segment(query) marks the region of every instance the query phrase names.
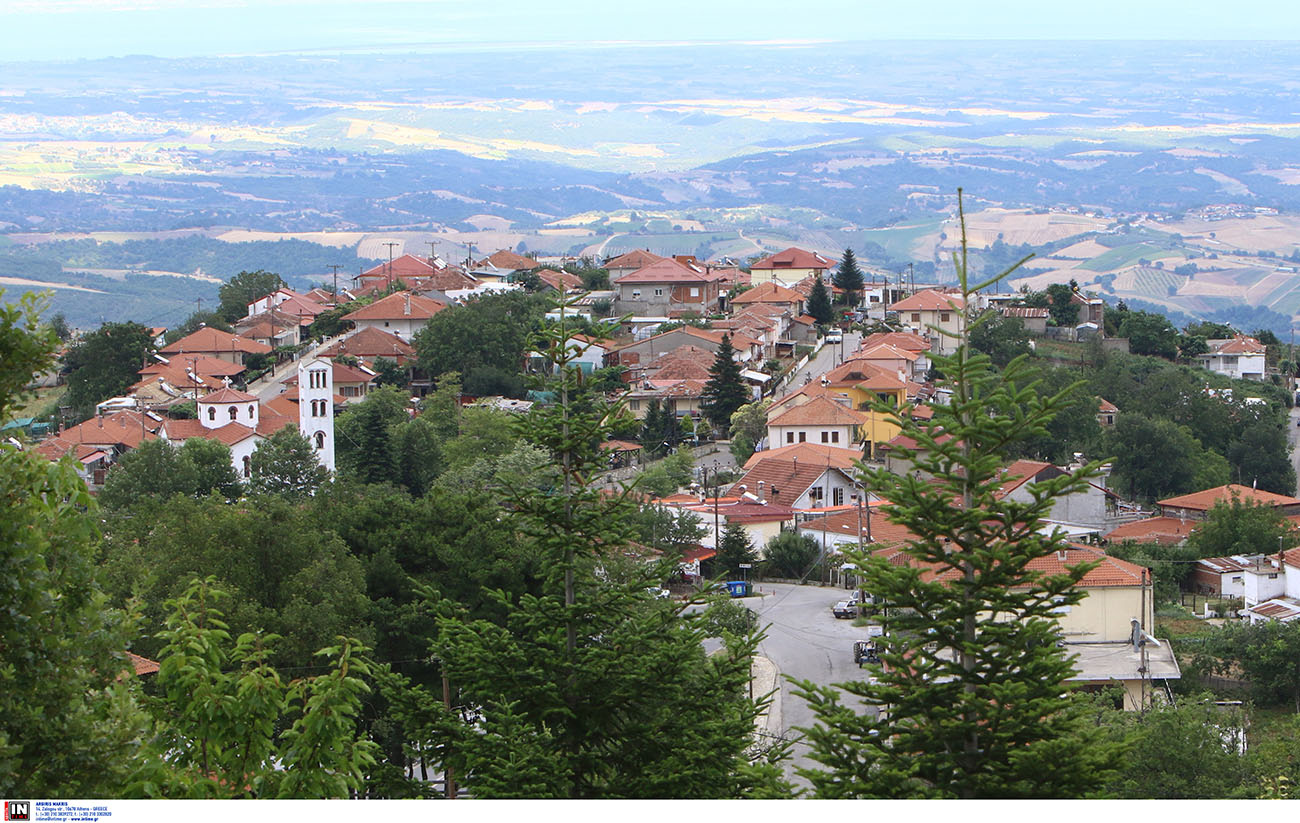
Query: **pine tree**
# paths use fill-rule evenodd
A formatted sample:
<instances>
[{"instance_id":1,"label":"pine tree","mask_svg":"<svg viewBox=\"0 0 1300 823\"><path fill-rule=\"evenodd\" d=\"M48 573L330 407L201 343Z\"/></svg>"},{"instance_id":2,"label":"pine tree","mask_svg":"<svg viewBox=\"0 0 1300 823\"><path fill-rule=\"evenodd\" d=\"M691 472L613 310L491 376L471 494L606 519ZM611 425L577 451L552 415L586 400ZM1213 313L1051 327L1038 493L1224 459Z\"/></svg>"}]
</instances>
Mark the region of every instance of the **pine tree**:
<instances>
[{"instance_id":1,"label":"pine tree","mask_svg":"<svg viewBox=\"0 0 1300 823\"><path fill-rule=\"evenodd\" d=\"M461 722L451 741L450 765L476 797L694 797L733 797L776 792L784 786L773 763L752 763L748 754L758 704L745 695L756 637L729 638L721 654L705 655L701 644L707 631L702 620L651 594L666 569L626 561L624 554L633 533L630 499L605 495L587 482L605 466L596 447L608 430L608 416L570 403L582 380L562 326L544 334L557 377L550 385L558 402L538 408L522 423L533 440L551 450L563 480L558 489L520 494L509 517L546 572L536 592L514 599L501 592L495 595L497 618L473 621L461 606L445 601L438 602L438 633L434 647L459 703L481 712L482 721Z\"/></svg>"},{"instance_id":2,"label":"pine tree","mask_svg":"<svg viewBox=\"0 0 1300 823\"><path fill-rule=\"evenodd\" d=\"M999 376L985 355L973 353L964 339L954 356L935 358L954 391L949 405L937 406L932 424L914 423L905 409L891 411L896 424L923 447L915 466L936 481L861 467L873 491L892 502L885 514L916 537L904 547L909 562L897 566L876 555L848 552L863 571L866 590L884 604L884 665L875 678L839 685L878 709L860 714L842 703L836 691L807 682L799 684L818 721L807 733L819 769L801 770L820 797L1080 797L1100 788L1115 753L1082 714L1082 704L1067 694L1073 669L1053 614L1082 600L1084 593L1076 586L1089 567L1077 566L1060 576L1045 577L1029 568L1032 562L1064 547L1063 536L1038 532L1054 497L1082 488L1096 465L1035 485L1033 502L1016 502L1000 497L1002 456L1008 443L1044 433L1051 416L1068 402L1069 391L1040 398L1024 357L1011 362ZM965 298L1004 275L973 287L967 283L965 234L955 263Z\"/></svg>"},{"instance_id":3,"label":"pine tree","mask_svg":"<svg viewBox=\"0 0 1300 823\"><path fill-rule=\"evenodd\" d=\"M864 288L864 277L856 262L855 254L851 248L846 248L839 266L833 280L833 285L844 292L844 301L851 305L856 305L858 293Z\"/></svg>"},{"instance_id":4,"label":"pine tree","mask_svg":"<svg viewBox=\"0 0 1300 823\"><path fill-rule=\"evenodd\" d=\"M742 525L734 523L727 525L723 534L713 562L713 577L723 573L729 578L742 576L741 564L754 565L757 561L757 554L748 534Z\"/></svg>"},{"instance_id":5,"label":"pine tree","mask_svg":"<svg viewBox=\"0 0 1300 823\"><path fill-rule=\"evenodd\" d=\"M822 279L818 277L811 290L806 303L806 312L820 325L828 325L833 320L833 311L829 293Z\"/></svg>"},{"instance_id":6,"label":"pine tree","mask_svg":"<svg viewBox=\"0 0 1300 823\"><path fill-rule=\"evenodd\" d=\"M740 366L735 360L735 353L730 341L730 336L724 334L710 371L710 377L704 388L701 400L701 408L706 418L717 428L724 428L729 425L732 414L750 400L750 393L743 383Z\"/></svg>"}]
</instances>

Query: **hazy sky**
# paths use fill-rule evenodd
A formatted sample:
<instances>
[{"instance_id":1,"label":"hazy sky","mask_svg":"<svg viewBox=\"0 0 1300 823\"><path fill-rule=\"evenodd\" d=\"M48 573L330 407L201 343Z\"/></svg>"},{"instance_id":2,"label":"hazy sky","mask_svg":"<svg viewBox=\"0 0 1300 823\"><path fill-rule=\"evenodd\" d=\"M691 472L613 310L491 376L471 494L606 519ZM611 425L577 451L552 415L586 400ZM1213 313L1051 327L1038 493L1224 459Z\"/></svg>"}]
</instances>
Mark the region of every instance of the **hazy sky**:
<instances>
[{"instance_id":1,"label":"hazy sky","mask_svg":"<svg viewBox=\"0 0 1300 823\"><path fill-rule=\"evenodd\" d=\"M677 0L337 0L0 0L0 60L69 59L144 54L170 57L457 44L495 44L624 41L661 42L741 40L999 39L1300 40L1300 4L1293 0L1238 0L1229 4L1196 0L1085 0L1075 3L1032 0Z\"/></svg>"}]
</instances>

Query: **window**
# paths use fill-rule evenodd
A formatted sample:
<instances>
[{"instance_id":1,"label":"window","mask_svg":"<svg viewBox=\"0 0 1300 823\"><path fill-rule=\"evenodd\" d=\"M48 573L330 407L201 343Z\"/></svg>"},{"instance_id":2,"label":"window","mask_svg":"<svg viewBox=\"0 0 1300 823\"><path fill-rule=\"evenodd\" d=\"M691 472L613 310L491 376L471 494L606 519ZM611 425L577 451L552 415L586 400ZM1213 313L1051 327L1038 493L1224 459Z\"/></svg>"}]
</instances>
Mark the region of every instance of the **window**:
<instances>
[{"instance_id":1,"label":"window","mask_svg":"<svg viewBox=\"0 0 1300 823\"><path fill-rule=\"evenodd\" d=\"M207 411L208 411L208 418L210 422L215 420L216 411L214 407L209 407Z\"/></svg>"},{"instance_id":2,"label":"window","mask_svg":"<svg viewBox=\"0 0 1300 823\"><path fill-rule=\"evenodd\" d=\"M640 409L640 399L634 399L629 402L629 409L635 411Z\"/></svg>"},{"instance_id":3,"label":"window","mask_svg":"<svg viewBox=\"0 0 1300 823\"><path fill-rule=\"evenodd\" d=\"M839 432L834 430L831 434L831 443L839 443Z\"/></svg>"},{"instance_id":4,"label":"window","mask_svg":"<svg viewBox=\"0 0 1300 823\"><path fill-rule=\"evenodd\" d=\"M836 506L840 506L844 504L844 488L834 488L832 491L832 505Z\"/></svg>"},{"instance_id":5,"label":"window","mask_svg":"<svg viewBox=\"0 0 1300 823\"><path fill-rule=\"evenodd\" d=\"M823 490L821 486L813 486L810 491L810 498L813 500L821 500L823 496Z\"/></svg>"},{"instance_id":6,"label":"window","mask_svg":"<svg viewBox=\"0 0 1300 823\"><path fill-rule=\"evenodd\" d=\"M791 444L794 442L794 432L786 432L786 443Z\"/></svg>"},{"instance_id":7,"label":"window","mask_svg":"<svg viewBox=\"0 0 1300 823\"><path fill-rule=\"evenodd\" d=\"M641 291L638 289L633 289L631 294L633 299L641 297Z\"/></svg>"},{"instance_id":8,"label":"window","mask_svg":"<svg viewBox=\"0 0 1300 823\"><path fill-rule=\"evenodd\" d=\"M657 298L663 296L663 288L654 288L654 294Z\"/></svg>"},{"instance_id":9,"label":"window","mask_svg":"<svg viewBox=\"0 0 1300 823\"><path fill-rule=\"evenodd\" d=\"M829 442L829 433L824 431L821 434L821 443L825 444Z\"/></svg>"},{"instance_id":10,"label":"window","mask_svg":"<svg viewBox=\"0 0 1300 823\"><path fill-rule=\"evenodd\" d=\"M700 291L698 287L690 287L690 297L694 298L698 298L700 295Z\"/></svg>"},{"instance_id":11,"label":"window","mask_svg":"<svg viewBox=\"0 0 1300 823\"><path fill-rule=\"evenodd\" d=\"M249 405L248 410L250 420L255 417L255 405Z\"/></svg>"},{"instance_id":12,"label":"window","mask_svg":"<svg viewBox=\"0 0 1300 823\"><path fill-rule=\"evenodd\" d=\"M798 442L802 443L806 441L806 432L799 432Z\"/></svg>"},{"instance_id":13,"label":"window","mask_svg":"<svg viewBox=\"0 0 1300 823\"><path fill-rule=\"evenodd\" d=\"M228 411L231 422L237 420L237 407L231 406Z\"/></svg>"},{"instance_id":14,"label":"window","mask_svg":"<svg viewBox=\"0 0 1300 823\"><path fill-rule=\"evenodd\" d=\"M921 323L920 313L911 313L911 322L916 323Z\"/></svg>"},{"instance_id":15,"label":"window","mask_svg":"<svg viewBox=\"0 0 1300 823\"><path fill-rule=\"evenodd\" d=\"M251 462L249 456L244 456L242 459L243 475L246 479L251 476Z\"/></svg>"},{"instance_id":16,"label":"window","mask_svg":"<svg viewBox=\"0 0 1300 823\"><path fill-rule=\"evenodd\" d=\"M325 442L325 436L324 432L319 432L319 431L315 433L315 447L318 449L323 449Z\"/></svg>"},{"instance_id":17,"label":"window","mask_svg":"<svg viewBox=\"0 0 1300 823\"><path fill-rule=\"evenodd\" d=\"M951 316L949 312L942 312L940 315L940 322L946 323L950 321Z\"/></svg>"}]
</instances>

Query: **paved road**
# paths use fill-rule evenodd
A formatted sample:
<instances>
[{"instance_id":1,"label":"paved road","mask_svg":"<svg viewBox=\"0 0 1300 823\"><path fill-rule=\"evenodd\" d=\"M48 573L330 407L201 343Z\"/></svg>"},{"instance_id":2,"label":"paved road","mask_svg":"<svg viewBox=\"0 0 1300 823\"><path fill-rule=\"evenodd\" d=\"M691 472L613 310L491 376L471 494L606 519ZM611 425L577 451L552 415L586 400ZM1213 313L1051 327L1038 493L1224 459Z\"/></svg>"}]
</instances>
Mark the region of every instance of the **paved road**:
<instances>
[{"instance_id":1,"label":"paved road","mask_svg":"<svg viewBox=\"0 0 1300 823\"><path fill-rule=\"evenodd\" d=\"M860 332L844 332L842 344L826 344L808 364L797 372L790 381L778 389L776 393L778 397L797 390L809 382L816 380L823 374L831 370L858 349L861 338Z\"/></svg>"},{"instance_id":2,"label":"paved road","mask_svg":"<svg viewBox=\"0 0 1300 823\"><path fill-rule=\"evenodd\" d=\"M853 621L835 619L830 611L832 605L847 595L844 589L764 583L758 587L762 596L742 601L759 615L759 626L766 627L767 636L758 651L774 663L780 673L781 689L779 697L781 724L787 737L795 737L799 734L794 728L813 725L813 715L805 701L795 696L789 678L806 679L822 686L862 679L862 671L852 662L853 641L867 638L866 628L852 626ZM811 767L817 765L808 758L806 746L797 743L786 771L792 775L794 766ZM846 696L846 700L852 706L857 699Z\"/></svg>"}]
</instances>

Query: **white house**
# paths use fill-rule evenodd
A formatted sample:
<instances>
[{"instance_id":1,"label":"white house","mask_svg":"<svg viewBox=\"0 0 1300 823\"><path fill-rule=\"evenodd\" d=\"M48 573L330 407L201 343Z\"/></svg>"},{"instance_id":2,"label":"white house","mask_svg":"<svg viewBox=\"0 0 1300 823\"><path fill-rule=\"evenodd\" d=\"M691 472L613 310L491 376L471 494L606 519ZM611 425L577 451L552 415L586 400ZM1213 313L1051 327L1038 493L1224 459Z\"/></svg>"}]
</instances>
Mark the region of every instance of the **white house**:
<instances>
[{"instance_id":1,"label":"white house","mask_svg":"<svg viewBox=\"0 0 1300 823\"><path fill-rule=\"evenodd\" d=\"M1219 374L1234 378L1243 379L1263 380L1266 375L1266 347L1255 338L1238 335L1229 340L1213 340L1207 341L1211 351L1197 356L1204 367Z\"/></svg>"},{"instance_id":2,"label":"white house","mask_svg":"<svg viewBox=\"0 0 1300 823\"><path fill-rule=\"evenodd\" d=\"M931 289L926 289L889 306L889 310L898 313L899 320L913 332L930 340L931 350L941 354L950 354L956 351L960 342L958 335L963 331L965 322L964 304L960 295L946 293ZM948 333L937 333L936 328Z\"/></svg>"},{"instance_id":3,"label":"white house","mask_svg":"<svg viewBox=\"0 0 1300 823\"><path fill-rule=\"evenodd\" d=\"M868 422L869 417L823 395L814 397L806 402L787 408L777 408L769 417L767 425L769 443L775 447L807 442L832 446L849 447L861 441L862 426Z\"/></svg>"}]
</instances>

